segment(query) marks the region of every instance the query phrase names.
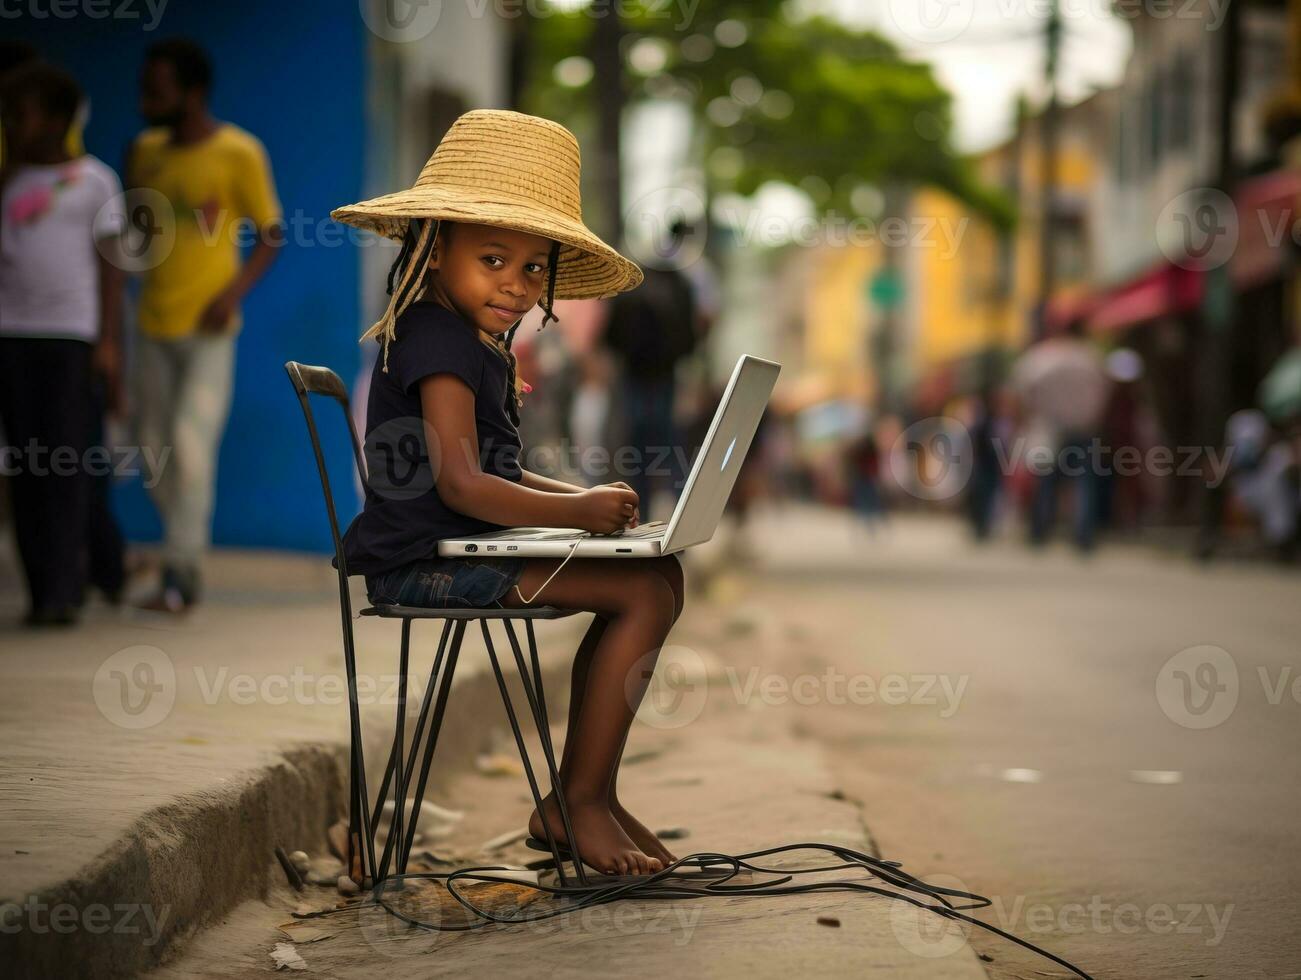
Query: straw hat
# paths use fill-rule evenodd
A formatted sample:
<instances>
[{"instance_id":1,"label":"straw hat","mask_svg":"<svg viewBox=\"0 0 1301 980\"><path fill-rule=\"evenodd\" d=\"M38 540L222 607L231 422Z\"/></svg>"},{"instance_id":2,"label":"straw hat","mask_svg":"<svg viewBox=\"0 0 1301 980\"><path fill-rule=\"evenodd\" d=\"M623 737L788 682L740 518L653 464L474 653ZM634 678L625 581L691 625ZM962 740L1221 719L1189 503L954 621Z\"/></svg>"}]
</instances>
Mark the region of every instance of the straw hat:
<instances>
[{"instance_id":1,"label":"straw hat","mask_svg":"<svg viewBox=\"0 0 1301 980\"><path fill-rule=\"evenodd\" d=\"M582 223L580 193L580 152L577 140L567 128L551 120L507 110L474 109L463 114L450 126L412 188L333 210L331 217L340 221L401 241L411 218L433 218L503 227L545 237L560 242L554 296L559 299L604 298L635 287L644 278L639 267L605 243Z\"/></svg>"}]
</instances>

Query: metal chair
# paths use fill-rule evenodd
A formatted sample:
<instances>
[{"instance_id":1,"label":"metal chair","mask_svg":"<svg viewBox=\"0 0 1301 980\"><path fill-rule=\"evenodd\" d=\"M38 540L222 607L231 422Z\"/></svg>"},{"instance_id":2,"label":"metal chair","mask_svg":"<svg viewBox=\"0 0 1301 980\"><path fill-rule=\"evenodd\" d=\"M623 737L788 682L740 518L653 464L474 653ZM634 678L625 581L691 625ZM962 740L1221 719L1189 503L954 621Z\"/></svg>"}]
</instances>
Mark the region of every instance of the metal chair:
<instances>
[{"instance_id":1,"label":"metal chair","mask_svg":"<svg viewBox=\"0 0 1301 980\"><path fill-rule=\"evenodd\" d=\"M467 623L479 621L496 680L538 812L542 812L542 797L488 626L490 619L503 621L542 746L552 789L558 802L567 840L575 841L556 765L533 626L534 620L566 618L577 612L544 606L525 609L493 608L421 608L379 604L361 610L359 615L400 620L399 693L394 739L374 808L370 807L364 763L350 592L339 524L310 395L328 396L339 405L348 424L356 467L364 485L368 471L350 408L347 390L339 376L327 368L288 361L285 366L300 403L314 451L333 540L337 566L345 665L349 691L350 765L348 870L354 882L372 888L388 878L391 860L397 875L405 874L428 777ZM404 753L408 671L412 622L417 619L445 621L417 720L410 754ZM394 818L380 860L375 859L376 828L392 784ZM544 822L561 888L569 886L559 848ZM530 673L515 631L515 621L524 621L529 647ZM408 816L404 813L417 755L422 757ZM573 861L580 888L589 885L581 860Z\"/></svg>"}]
</instances>

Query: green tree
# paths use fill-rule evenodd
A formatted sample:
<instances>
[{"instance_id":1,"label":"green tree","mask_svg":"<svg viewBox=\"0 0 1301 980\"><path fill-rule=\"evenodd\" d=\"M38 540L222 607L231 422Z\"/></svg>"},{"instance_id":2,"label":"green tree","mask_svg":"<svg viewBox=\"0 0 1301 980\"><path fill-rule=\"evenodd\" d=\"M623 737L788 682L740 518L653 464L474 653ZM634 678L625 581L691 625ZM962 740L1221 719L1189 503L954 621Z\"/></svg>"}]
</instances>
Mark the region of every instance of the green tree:
<instances>
[{"instance_id":1,"label":"green tree","mask_svg":"<svg viewBox=\"0 0 1301 980\"><path fill-rule=\"evenodd\" d=\"M528 111L557 116L590 133L598 103L609 111L611 100L679 97L692 106L698 140L708 161L709 192L730 191L748 195L768 180L786 181L809 190L820 213L852 211L850 197L856 184L927 184L944 189L1004 229L1012 223L1012 207L1003 194L978 182L968 161L951 147L952 101L927 64L909 61L882 36L821 16L792 21L777 0L702 2L689 26L679 23L680 8L650 5L623 19L625 86L611 86L598 72L583 84L561 84L553 70L559 61L589 49L599 10L551 11L534 25L536 52L522 100ZM627 57L637 50L649 57Z\"/></svg>"}]
</instances>

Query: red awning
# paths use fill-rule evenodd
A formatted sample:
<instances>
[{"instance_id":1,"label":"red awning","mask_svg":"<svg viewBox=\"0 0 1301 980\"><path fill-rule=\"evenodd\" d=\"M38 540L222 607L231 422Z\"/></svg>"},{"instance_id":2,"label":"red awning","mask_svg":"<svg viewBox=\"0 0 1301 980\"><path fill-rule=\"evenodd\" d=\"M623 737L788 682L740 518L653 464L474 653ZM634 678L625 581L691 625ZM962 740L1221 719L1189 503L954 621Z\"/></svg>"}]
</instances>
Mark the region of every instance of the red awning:
<instances>
[{"instance_id":1,"label":"red awning","mask_svg":"<svg viewBox=\"0 0 1301 980\"><path fill-rule=\"evenodd\" d=\"M1164 262L1140 277L1103 294L1088 321L1089 329L1094 332L1110 332L1124 329L1156 318L1181 314L1197 308L1202 299L1203 281L1202 272Z\"/></svg>"},{"instance_id":2,"label":"red awning","mask_svg":"<svg viewBox=\"0 0 1301 980\"><path fill-rule=\"evenodd\" d=\"M1230 271L1234 284L1240 288L1249 288L1271 280L1283 272L1285 251L1292 246L1293 227L1298 217L1297 201L1301 191L1301 172L1290 170L1278 170L1242 181L1237 188L1235 199L1238 222L1238 240L1230 264Z\"/></svg>"}]
</instances>

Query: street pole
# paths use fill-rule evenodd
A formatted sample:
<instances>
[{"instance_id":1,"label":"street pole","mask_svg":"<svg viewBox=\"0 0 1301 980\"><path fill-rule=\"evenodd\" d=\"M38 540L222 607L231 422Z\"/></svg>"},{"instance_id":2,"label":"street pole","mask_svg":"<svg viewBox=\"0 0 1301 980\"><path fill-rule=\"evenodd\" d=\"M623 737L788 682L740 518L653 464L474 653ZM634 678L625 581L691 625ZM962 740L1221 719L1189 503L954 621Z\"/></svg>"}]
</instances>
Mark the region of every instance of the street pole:
<instances>
[{"instance_id":1,"label":"street pole","mask_svg":"<svg viewBox=\"0 0 1301 980\"><path fill-rule=\"evenodd\" d=\"M596 180L600 205L596 218L599 233L608 241L618 243L622 236L621 163L621 122L625 99L621 45L623 29L616 7L612 6L595 18L590 51L594 72L595 111L597 123L597 154L595 164Z\"/></svg>"},{"instance_id":2,"label":"street pole","mask_svg":"<svg viewBox=\"0 0 1301 980\"><path fill-rule=\"evenodd\" d=\"M1238 341L1233 328L1233 296L1228 264L1224 263L1206 271L1204 283L1205 298L1200 316L1201 340L1197 362L1199 379L1202 385L1200 434L1205 446L1219 446L1223 443L1225 423L1229 414L1235 345ZM1234 123L1239 92L1241 3L1228 0L1224 19L1219 30L1219 71L1217 101L1216 188L1232 202L1236 183ZM1222 520L1224 501L1223 487L1204 484L1202 488L1201 526L1196 551L1199 557L1209 557L1217 540Z\"/></svg>"},{"instance_id":3,"label":"street pole","mask_svg":"<svg viewBox=\"0 0 1301 980\"><path fill-rule=\"evenodd\" d=\"M1054 234L1055 199L1058 180L1058 135L1059 109L1057 81L1062 27L1060 0L1052 1L1044 33L1045 57L1045 81L1047 100L1040 122L1041 166L1040 241L1040 276L1035 331L1036 339L1042 339L1046 331L1048 307L1055 285Z\"/></svg>"}]
</instances>

